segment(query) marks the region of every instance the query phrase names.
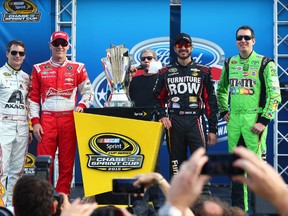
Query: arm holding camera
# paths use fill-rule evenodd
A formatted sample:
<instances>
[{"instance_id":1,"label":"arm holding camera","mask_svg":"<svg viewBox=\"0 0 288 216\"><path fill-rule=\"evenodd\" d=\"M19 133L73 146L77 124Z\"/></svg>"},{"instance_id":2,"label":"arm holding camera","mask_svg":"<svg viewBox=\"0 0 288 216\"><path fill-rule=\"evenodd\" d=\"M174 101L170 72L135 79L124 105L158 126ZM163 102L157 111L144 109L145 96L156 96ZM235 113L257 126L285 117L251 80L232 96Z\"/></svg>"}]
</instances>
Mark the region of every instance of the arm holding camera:
<instances>
[{"instance_id":1,"label":"arm holding camera","mask_svg":"<svg viewBox=\"0 0 288 216\"><path fill-rule=\"evenodd\" d=\"M178 215L182 215L187 213L187 209L195 202L201 193L205 182L209 180L211 176L205 175L200 175L203 165L208 161L208 157L205 154L205 148L200 148L194 152L188 161L186 161L182 164L178 173L172 177L171 186L167 194L166 199L166 204L159 209L159 215L162 216L171 214L175 214L175 210L179 211ZM172 212L169 211L172 210Z\"/></svg>"},{"instance_id":2,"label":"arm holding camera","mask_svg":"<svg viewBox=\"0 0 288 216\"><path fill-rule=\"evenodd\" d=\"M156 184L159 186L165 196L167 195L169 188L170 190L170 185L163 176L159 173L155 172L150 172L152 173L144 174L139 174L134 177L138 179L132 184L136 187L141 187L139 186L144 185L145 189L147 189L152 186Z\"/></svg>"},{"instance_id":3,"label":"arm holding camera","mask_svg":"<svg viewBox=\"0 0 288 216\"><path fill-rule=\"evenodd\" d=\"M72 203L69 202L68 197L66 194L62 194L63 196L63 203L60 216L90 216L97 206L97 204L96 202L92 203L87 203L85 204L81 203L81 202L80 198L75 199Z\"/></svg>"},{"instance_id":4,"label":"arm holding camera","mask_svg":"<svg viewBox=\"0 0 288 216\"><path fill-rule=\"evenodd\" d=\"M159 186L163 193L166 198L170 187L170 185L164 177L159 173L155 172L150 172L152 173L136 175L137 180L135 181L133 185L136 187L139 187L140 185L144 185L145 189L147 189L152 186L156 184ZM194 215L189 207L186 207L184 215L187 216L194 216Z\"/></svg>"},{"instance_id":5,"label":"arm holding camera","mask_svg":"<svg viewBox=\"0 0 288 216\"><path fill-rule=\"evenodd\" d=\"M248 175L248 178L244 176L236 175L238 176L232 176L232 180L240 182L247 185L249 188L259 195L271 202L277 210L281 215L288 215L288 189L286 184L284 181L274 168L257 157L254 153L243 147L236 147L234 150L234 154L238 155L240 158L235 161L233 165L236 167L242 168Z\"/></svg>"}]
</instances>

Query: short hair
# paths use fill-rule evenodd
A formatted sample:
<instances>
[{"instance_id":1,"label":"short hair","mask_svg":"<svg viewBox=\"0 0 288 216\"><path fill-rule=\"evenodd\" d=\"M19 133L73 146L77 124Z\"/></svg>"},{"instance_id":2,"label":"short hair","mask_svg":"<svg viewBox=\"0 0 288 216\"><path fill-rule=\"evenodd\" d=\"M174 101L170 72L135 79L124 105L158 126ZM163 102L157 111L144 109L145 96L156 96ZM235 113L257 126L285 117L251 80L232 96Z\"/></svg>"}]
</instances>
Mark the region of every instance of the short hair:
<instances>
[{"instance_id":1,"label":"short hair","mask_svg":"<svg viewBox=\"0 0 288 216\"><path fill-rule=\"evenodd\" d=\"M9 52L10 52L11 46L13 45L20 46L24 48L24 52L25 50L25 45L22 41L18 40L13 40L11 41L10 41L7 45L6 51Z\"/></svg>"},{"instance_id":2,"label":"short hair","mask_svg":"<svg viewBox=\"0 0 288 216\"><path fill-rule=\"evenodd\" d=\"M13 199L14 211L16 216L25 216L29 215L38 216L49 216L53 214L52 210L52 206L54 199L54 190L51 184L46 180L38 176L34 175L24 175L16 182L13 194Z\"/></svg>"},{"instance_id":3,"label":"short hair","mask_svg":"<svg viewBox=\"0 0 288 216\"><path fill-rule=\"evenodd\" d=\"M104 206L96 208L91 215L92 216L105 216L112 215L123 216L123 214L121 210L117 207L113 205L107 205L109 206Z\"/></svg>"},{"instance_id":4,"label":"short hair","mask_svg":"<svg viewBox=\"0 0 288 216\"><path fill-rule=\"evenodd\" d=\"M231 206L230 205L229 210L230 215L237 216L248 216L248 214L241 208L237 206Z\"/></svg>"},{"instance_id":5,"label":"short hair","mask_svg":"<svg viewBox=\"0 0 288 216\"><path fill-rule=\"evenodd\" d=\"M219 198L214 196L200 196L196 201L192 207L191 209L195 216L207 216L207 211L206 213L204 206L206 201L207 202L211 202L216 204L220 206L223 211L223 216L225 216L229 215L229 207L228 203L227 203L223 201Z\"/></svg>"},{"instance_id":6,"label":"short hair","mask_svg":"<svg viewBox=\"0 0 288 216\"><path fill-rule=\"evenodd\" d=\"M145 49L141 51L141 53L140 57L142 57L142 54L146 52L148 52L152 53L154 59L157 60L158 60L156 52L152 49Z\"/></svg>"},{"instance_id":7,"label":"short hair","mask_svg":"<svg viewBox=\"0 0 288 216\"><path fill-rule=\"evenodd\" d=\"M247 25L243 25L245 26L241 26L237 29L236 33L236 37L237 37L238 31L242 29L243 30L250 30L251 31L251 35L253 39L255 36L254 30L249 26Z\"/></svg>"}]
</instances>

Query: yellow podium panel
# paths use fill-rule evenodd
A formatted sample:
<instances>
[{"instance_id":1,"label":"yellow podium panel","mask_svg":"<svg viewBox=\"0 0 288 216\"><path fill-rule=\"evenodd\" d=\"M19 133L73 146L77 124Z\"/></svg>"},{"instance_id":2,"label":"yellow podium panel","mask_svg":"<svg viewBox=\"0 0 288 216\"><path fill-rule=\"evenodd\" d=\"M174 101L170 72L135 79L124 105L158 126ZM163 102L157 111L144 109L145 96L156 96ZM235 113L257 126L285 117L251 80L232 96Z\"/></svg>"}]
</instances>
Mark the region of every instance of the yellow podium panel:
<instances>
[{"instance_id":1,"label":"yellow podium panel","mask_svg":"<svg viewBox=\"0 0 288 216\"><path fill-rule=\"evenodd\" d=\"M74 112L80 162L82 173L84 192L85 197L112 191L112 178L133 177L138 174L152 172L154 170L158 154L163 127L161 123L157 122L139 120L123 118L92 114Z\"/></svg>"}]
</instances>

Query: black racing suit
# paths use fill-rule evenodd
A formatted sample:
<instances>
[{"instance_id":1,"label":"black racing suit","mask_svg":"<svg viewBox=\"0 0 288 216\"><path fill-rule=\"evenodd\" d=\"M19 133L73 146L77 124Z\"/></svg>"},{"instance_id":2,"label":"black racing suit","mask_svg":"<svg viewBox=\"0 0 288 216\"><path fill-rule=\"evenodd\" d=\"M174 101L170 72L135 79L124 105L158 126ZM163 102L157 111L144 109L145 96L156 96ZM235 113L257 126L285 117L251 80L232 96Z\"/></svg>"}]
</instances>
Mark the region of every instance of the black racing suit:
<instances>
[{"instance_id":1,"label":"black racing suit","mask_svg":"<svg viewBox=\"0 0 288 216\"><path fill-rule=\"evenodd\" d=\"M187 146L189 147L191 155L197 148L206 146L207 138L206 122L204 117L204 113L208 121L208 131L216 134L218 121L217 115L218 111L217 102L213 83L211 79L211 69L208 67L191 61L187 66L182 66L177 62L160 71L153 90L153 95L154 105L158 111L159 119L166 116L165 111L161 106L161 102L158 98L165 87L168 100L168 111L172 126L168 131L167 141L170 158L170 174L176 174L182 162L186 160L188 155Z\"/></svg>"}]
</instances>

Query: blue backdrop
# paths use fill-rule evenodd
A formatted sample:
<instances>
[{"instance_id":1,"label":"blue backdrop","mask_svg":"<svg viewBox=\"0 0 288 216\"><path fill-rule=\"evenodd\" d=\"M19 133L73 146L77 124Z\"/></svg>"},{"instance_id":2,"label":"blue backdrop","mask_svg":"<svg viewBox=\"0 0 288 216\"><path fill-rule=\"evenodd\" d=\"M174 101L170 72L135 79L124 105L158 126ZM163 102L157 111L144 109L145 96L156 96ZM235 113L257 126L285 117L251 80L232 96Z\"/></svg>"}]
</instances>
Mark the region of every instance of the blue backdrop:
<instances>
[{"instance_id":1,"label":"blue backdrop","mask_svg":"<svg viewBox=\"0 0 288 216\"><path fill-rule=\"evenodd\" d=\"M76 51L76 60L85 63L91 82L95 81L103 71L100 58L105 57L107 48L112 44L118 45L124 43L129 50L140 44L149 44L153 38L165 38L170 36L170 0L122 1L114 0L100 1L82 0L77 2L77 11L76 30L77 34ZM240 1L228 0L221 0L217 1L211 0L182 0L181 31L188 33L193 37L207 40L216 44L224 51L224 58L237 54L237 50L235 42L235 32L238 27L242 25L249 25L255 30L256 36L256 41L255 50L259 53L273 57L273 1L269 0L244 0ZM55 6L54 1L48 1L34 0L33 3L37 6L37 10L41 15L38 22L4 22L1 18L0 33L1 37L0 44L0 66L6 62L5 52L7 43L13 39L18 39L23 40L27 47L27 53L25 61L23 65L24 70L30 73L33 64L47 60L50 56L50 50L48 44L51 33L54 31L55 21ZM268 161L272 164L273 146L273 132L272 124L269 124L270 132L268 135ZM164 175L167 176L167 155L166 146L162 146L161 151L162 166ZM208 151L227 151L227 141L224 140ZM76 182L82 182L80 173L78 159L76 165ZM0 9L1 15L8 13L4 6L6 1L0 0ZM32 2L30 1L16 1L19 2ZM36 144L33 142L34 150ZM165 55L170 54L166 52Z\"/></svg>"}]
</instances>

